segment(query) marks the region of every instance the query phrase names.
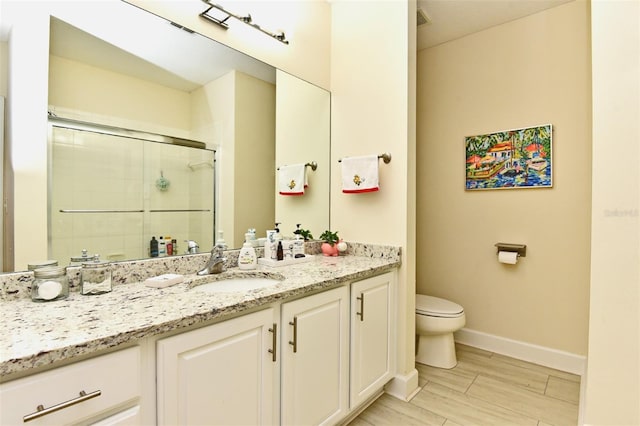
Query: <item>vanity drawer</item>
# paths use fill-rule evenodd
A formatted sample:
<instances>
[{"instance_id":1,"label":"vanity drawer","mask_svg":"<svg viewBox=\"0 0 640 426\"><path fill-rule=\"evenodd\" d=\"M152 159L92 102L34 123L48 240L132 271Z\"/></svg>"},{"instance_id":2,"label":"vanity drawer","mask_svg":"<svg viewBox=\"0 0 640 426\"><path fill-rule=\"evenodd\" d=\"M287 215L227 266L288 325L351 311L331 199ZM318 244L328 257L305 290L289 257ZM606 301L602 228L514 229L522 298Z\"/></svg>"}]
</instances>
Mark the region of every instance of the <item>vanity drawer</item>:
<instances>
[{"instance_id":1,"label":"vanity drawer","mask_svg":"<svg viewBox=\"0 0 640 426\"><path fill-rule=\"evenodd\" d=\"M140 347L133 347L127 349L79 362L5 383L0 384L0 425L35 425L54 424L58 425L99 420L116 407L124 409L129 401L133 406L141 393ZM38 415L40 405L49 414Z\"/></svg>"}]
</instances>

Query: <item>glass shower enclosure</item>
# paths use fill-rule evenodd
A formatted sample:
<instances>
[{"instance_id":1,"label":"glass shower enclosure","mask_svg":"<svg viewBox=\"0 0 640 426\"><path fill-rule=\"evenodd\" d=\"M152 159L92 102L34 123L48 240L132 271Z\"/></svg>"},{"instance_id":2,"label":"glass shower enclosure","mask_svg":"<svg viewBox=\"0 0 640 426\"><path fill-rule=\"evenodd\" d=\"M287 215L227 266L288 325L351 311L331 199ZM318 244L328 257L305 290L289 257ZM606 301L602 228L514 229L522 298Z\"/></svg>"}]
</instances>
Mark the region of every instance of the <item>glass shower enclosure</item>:
<instances>
[{"instance_id":1,"label":"glass shower enclosure","mask_svg":"<svg viewBox=\"0 0 640 426\"><path fill-rule=\"evenodd\" d=\"M151 237L176 240L177 248L172 254L184 254L187 247L186 240L196 240L201 247L212 247L214 239L214 207L215 151L206 148L205 143L50 117L49 200L49 255L63 266L86 250L89 255L99 254L102 260L119 261L151 257L149 249Z\"/></svg>"}]
</instances>

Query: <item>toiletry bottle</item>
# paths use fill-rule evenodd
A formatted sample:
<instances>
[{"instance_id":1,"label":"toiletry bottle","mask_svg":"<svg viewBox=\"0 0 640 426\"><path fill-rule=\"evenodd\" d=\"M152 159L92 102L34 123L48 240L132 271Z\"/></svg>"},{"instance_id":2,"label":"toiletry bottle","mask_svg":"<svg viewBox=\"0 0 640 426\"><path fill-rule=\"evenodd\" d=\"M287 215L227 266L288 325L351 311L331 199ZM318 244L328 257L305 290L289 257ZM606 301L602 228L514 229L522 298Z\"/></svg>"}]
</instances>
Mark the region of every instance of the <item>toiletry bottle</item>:
<instances>
[{"instance_id":1,"label":"toiletry bottle","mask_svg":"<svg viewBox=\"0 0 640 426\"><path fill-rule=\"evenodd\" d=\"M250 241L250 236L248 232L245 236L245 241L240 251L238 258L238 265L239 269L246 270L251 270L256 268L257 264L257 258L255 250Z\"/></svg>"},{"instance_id":2,"label":"toiletry bottle","mask_svg":"<svg viewBox=\"0 0 640 426\"><path fill-rule=\"evenodd\" d=\"M158 256L161 257L165 257L166 255L166 244L162 235L159 237L158 246Z\"/></svg>"},{"instance_id":3,"label":"toiletry bottle","mask_svg":"<svg viewBox=\"0 0 640 426\"><path fill-rule=\"evenodd\" d=\"M296 227L297 226L296 232L294 232L295 236L295 239L293 243L293 247L292 254L294 258L299 257L304 257L305 253L304 239L301 235L300 232L300 228L301 224L297 224Z\"/></svg>"},{"instance_id":4,"label":"toiletry bottle","mask_svg":"<svg viewBox=\"0 0 640 426\"><path fill-rule=\"evenodd\" d=\"M283 250L282 241L278 241L277 250L276 249L277 256L277 260L280 261L284 259L284 255Z\"/></svg>"},{"instance_id":5,"label":"toiletry bottle","mask_svg":"<svg viewBox=\"0 0 640 426\"><path fill-rule=\"evenodd\" d=\"M166 236L165 238L166 252L167 256L169 256L173 255L173 249L172 240L170 236Z\"/></svg>"},{"instance_id":6,"label":"toiletry bottle","mask_svg":"<svg viewBox=\"0 0 640 426\"><path fill-rule=\"evenodd\" d=\"M294 254L294 244L292 240L290 240L286 242L286 246L284 248L284 259L285 259L289 260L293 258Z\"/></svg>"},{"instance_id":7,"label":"toiletry bottle","mask_svg":"<svg viewBox=\"0 0 640 426\"><path fill-rule=\"evenodd\" d=\"M281 233L280 232L279 225L282 223L276 222L275 225L275 229L274 240L275 242L274 247L277 249L278 244L283 238Z\"/></svg>"},{"instance_id":8,"label":"toiletry bottle","mask_svg":"<svg viewBox=\"0 0 640 426\"><path fill-rule=\"evenodd\" d=\"M172 250L175 255L179 254L177 242L176 238L171 240L172 244Z\"/></svg>"},{"instance_id":9,"label":"toiletry bottle","mask_svg":"<svg viewBox=\"0 0 640 426\"><path fill-rule=\"evenodd\" d=\"M223 231L219 231L218 234L218 239L216 242L216 246L222 248L220 249L225 250L227 249L227 245L224 239L223 235Z\"/></svg>"},{"instance_id":10,"label":"toiletry bottle","mask_svg":"<svg viewBox=\"0 0 640 426\"><path fill-rule=\"evenodd\" d=\"M158 240L156 240L155 236L152 236L152 238L150 242L150 256L153 257L158 257Z\"/></svg>"},{"instance_id":11,"label":"toiletry bottle","mask_svg":"<svg viewBox=\"0 0 640 426\"><path fill-rule=\"evenodd\" d=\"M266 233L266 239L264 245L264 258L267 259L274 259L275 257L275 250L273 245L275 240L274 239L275 230L267 230Z\"/></svg>"}]
</instances>

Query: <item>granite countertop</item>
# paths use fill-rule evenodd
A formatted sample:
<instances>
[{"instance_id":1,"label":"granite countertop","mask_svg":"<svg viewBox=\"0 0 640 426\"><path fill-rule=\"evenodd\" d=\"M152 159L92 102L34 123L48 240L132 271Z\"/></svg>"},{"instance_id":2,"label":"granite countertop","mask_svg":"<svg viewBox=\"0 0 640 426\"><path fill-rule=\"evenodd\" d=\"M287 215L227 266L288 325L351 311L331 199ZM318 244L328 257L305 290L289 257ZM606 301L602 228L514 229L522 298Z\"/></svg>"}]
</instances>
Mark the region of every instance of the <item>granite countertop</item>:
<instances>
[{"instance_id":1,"label":"granite countertop","mask_svg":"<svg viewBox=\"0 0 640 426\"><path fill-rule=\"evenodd\" d=\"M112 292L96 296L83 296L73 290L68 299L44 303L36 303L27 298L0 302L3 324L0 333L0 372L2 376L11 375L102 350L212 320L219 319L264 305L285 300L338 285L345 282L369 277L400 266L399 251L383 255L368 253L336 257L315 256L311 261L277 268L258 266L257 271L281 274L284 279L271 287L239 293L206 293L189 289L203 282L203 278L188 274L184 283L160 289L147 287L142 282L114 285ZM231 267L224 275L233 275L243 271Z\"/></svg>"}]
</instances>

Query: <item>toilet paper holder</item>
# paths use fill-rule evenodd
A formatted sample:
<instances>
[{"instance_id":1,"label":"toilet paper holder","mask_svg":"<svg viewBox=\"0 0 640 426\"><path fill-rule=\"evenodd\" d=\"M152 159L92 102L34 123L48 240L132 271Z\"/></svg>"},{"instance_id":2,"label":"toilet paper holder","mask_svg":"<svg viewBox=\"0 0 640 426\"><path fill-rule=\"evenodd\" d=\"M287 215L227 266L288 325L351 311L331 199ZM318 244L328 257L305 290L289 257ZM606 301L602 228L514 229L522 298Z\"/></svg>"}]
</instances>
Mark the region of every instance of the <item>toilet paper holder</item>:
<instances>
[{"instance_id":1,"label":"toilet paper holder","mask_svg":"<svg viewBox=\"0 0 640 426\"><path fill-rule=\"evenodd\" d=\"M495 247L497 247L497 253L501 252L516 252L518 255L518 257L526 257L526 245L522 244L499 243L495 243Z\"/></svg>"}]
</instances>

